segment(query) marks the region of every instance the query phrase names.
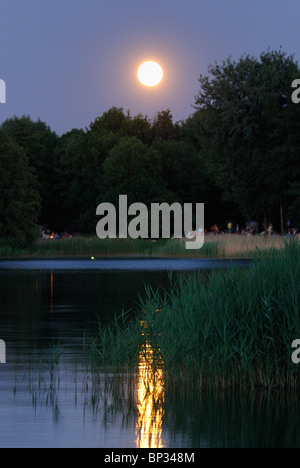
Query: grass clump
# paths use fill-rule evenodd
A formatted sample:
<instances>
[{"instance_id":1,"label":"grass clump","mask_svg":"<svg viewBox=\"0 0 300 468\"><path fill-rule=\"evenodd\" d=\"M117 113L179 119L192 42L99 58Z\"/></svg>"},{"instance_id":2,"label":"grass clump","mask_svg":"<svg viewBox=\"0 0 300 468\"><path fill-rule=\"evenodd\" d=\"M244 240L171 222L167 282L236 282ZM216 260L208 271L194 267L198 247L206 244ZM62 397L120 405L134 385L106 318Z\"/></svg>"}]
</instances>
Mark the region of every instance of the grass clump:
<instances>
[{"instance_id":1,"label":"grass clump","mask_svg":"<svg viewBox=\"0 0 300 468\"><path fill-rule=\"evenodd\" d=\"M268 255L257 251L251 268L245 269L232 268L211 272L205 280L197 274L182 275L177 280L169 292L148 289L146 299L141 305L142 312L136 320L120 322L110 329L101 329L99 355L103 361L122 365L126 362L135 364L138 356L138 350L146 340L154 349L165 374L165 380L170 383L189 382L211 387L274 388L296 388L300 383L298 367L291 360L293 340L300 338L300 249L298 243L288 241L283 249L268 251Z\"/></svg>"}]
</instances>

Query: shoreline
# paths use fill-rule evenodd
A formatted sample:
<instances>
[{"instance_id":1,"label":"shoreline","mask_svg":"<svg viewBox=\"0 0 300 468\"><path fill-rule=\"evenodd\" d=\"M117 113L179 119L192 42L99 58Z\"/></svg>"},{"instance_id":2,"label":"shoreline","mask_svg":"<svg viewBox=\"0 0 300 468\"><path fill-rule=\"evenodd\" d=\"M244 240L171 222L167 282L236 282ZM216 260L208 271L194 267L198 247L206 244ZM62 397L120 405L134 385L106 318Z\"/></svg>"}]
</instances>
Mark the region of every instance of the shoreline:
<instances>
[{"instance_id":1,"label":"shoreline","mask_svg":"<svg viewBox=\"0 0 300 468\"><path fill-rule=\"evenodd\" d=\"M199 258L209 258L233 260L240 259L248 259L259 256L263 253L275 250L281 250L290 241L299 242L299 237L291 238L283 236L269 237L257 235L253 236L246 236L226 234L222 235L207 235L202 248L198 250L186 250L184 241L175 239L167 240L152 241L125 239L113 239L99 240L96 236L90 237L79 236L68 239L48 240L39 240L30 248L19 249L4 245L0 246L0 260L28 260L41 259L50 260L57 259L61 260L78 259L90 260L113 259L152 259L156 258L161 259L172 258L176 259Z\"/></svg>"}]
</instances>

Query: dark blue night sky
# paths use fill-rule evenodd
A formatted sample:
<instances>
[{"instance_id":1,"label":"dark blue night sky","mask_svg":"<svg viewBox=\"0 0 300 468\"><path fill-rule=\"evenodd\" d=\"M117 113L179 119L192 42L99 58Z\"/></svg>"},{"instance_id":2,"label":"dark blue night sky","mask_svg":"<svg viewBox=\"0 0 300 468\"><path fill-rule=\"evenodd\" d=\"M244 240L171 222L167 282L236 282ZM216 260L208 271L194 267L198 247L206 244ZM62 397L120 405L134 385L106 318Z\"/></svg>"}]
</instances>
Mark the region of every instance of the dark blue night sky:
<instances>
[{"instance_id":1,"label":"dark blue night sky","mask_svg":"<svg viewBox=\"0 0 300 468\"><path fill-rule=\"evenodd\" d=\"M194 96L199 92L198 79L201 73L205 74L210 63L219 62L230 56L238 60L244 53L258 57L267 48L278 49L282 46L283 50L299 59L300 55L299 28L300 0L155 0L6 0L0 0L0 79L5 80L7 88L7 103L0 106L0 123L8 117L28 115L33 119L40 118L59 134L75 128L86 128L98 116L113 106L122 107L133 115L140 113L152 118L158 111L169 108L175 121L187 118L193 112ZM136 78L136 69L141 62L148 59L155 59L164 67L165 77L161 85L153 89L147 89L139 84Z\"/></svg>"}]
</instances>

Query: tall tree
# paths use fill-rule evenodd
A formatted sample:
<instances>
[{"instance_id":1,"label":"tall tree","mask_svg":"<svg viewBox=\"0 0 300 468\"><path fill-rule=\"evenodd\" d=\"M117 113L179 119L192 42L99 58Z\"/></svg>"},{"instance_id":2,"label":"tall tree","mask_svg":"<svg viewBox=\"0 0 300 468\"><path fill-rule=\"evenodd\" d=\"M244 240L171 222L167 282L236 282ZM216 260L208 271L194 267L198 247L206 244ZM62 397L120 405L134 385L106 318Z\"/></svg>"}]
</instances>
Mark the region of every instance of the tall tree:
<instances>
[{"instance_id":1,"label":"tall tree","mask_svg":"<svg viewBox=\"0 0 300 468\"><path fill-rule=\"evenodd\" d=\"M82 130L73 129L62 137L59 150L60 156L60 182L61 186L60 190L63 219L61 223L65 229L69 229L82 232L94 232L95 222L95 210L100 201L101 188L102 184L102 166L104 157L93 135L89 132Z\"/></svg>"},{"instance_id":2,"label":"tall tree","mask_svg":"<svg viewBox=\"0 0 300 468\"><path fill-rule=\"evenodd\" d=\"M183 141L171 140L155 142L153 146L160 154L162 167L162 175L164 183L167 189L174 194L174 200L183 203L192 203L203 202L207 183L207 177L205 169L199 153L191 143Z\"/></svg>"},{"instance_id":3,"label":"tall tree","mask_svg":"<svg viewBox=\"0 0 300 468\"><path fill-rule=\"evenodd\" d=\"M0 241L7 245L18 247L27 247L33 243L37 236L38 231L37 226L40 207L40 198L37 189L37 182L29 163L25 151L21 148L2 131L0 129Z\"/></svg>"},{"instance_id":4,"label":"tall tree","mask_svg":"<svg viewBox=\"0 0 300 468\"><path fill-rule=\"evenodd\" d=\"M20 146L24 149L30 165L33 169L37 179L39 192L41 199L41 209L39 222L42 224L52 223L56 215L56 201L57 197L56 190L56 185L58 160L56 157L56 147L58 143L58 136L43 122L39 120L35 122L31 120L27 115L20 118L14 117L5 121L2 125L2 130Z\"/></svg>"},{"instance_id":5,"label":"tall tree","mask_svg":"<svg viewBox=\"0 0 300 468\"><path fill-rule=\"evenodd\" d=\"M173 117L170 110L168 108L167 110L163 110L158 113L153 122L152 127L153 139L156 139L160 141L165 141L175 139L179 132L179 126L173 123Z\"/></svg>"},{"instance_id":6,"label":"tall tree","mask_svg":"<svg viewBox=\"0 0 300 468\"><path fill-rule=\"evenodd\" d=\"M296 177L295 166L299 168L298 155L296 149L299 145L299 134L296 127L296 121L299 121L300 107L296 107L291 101L291 84L299 74L299 68L293 57L280 50L263 52L258 59L244 55L237 63L230 58L220 64L209 66L209 76L201 75L199 80L201 89L196 99L195 106L208 168L223 191L227 199L234 201L239 205L246 218L263 217L266 225L268 217L274 216L275 211L283 231L284 225L285 195L290 182Z\"/></svg>"},{"instance_id":7,"label":"tall tree","mask_svg":"<svg viewBox=\"0 0 300 468\"><path fill-rule=\"evenodd\" d=\"M122 139L111 151L103 166L104 170L104 177L106 188L104 201L111 202L117 204L119 195L128 195L128 203L140 202L148 205L153 202L157 202L168 201L171 195L166 189L162 176L163 168L160 154L154 149L144 144L134 137L128 137Z\"/></svg>"}]
</instances>

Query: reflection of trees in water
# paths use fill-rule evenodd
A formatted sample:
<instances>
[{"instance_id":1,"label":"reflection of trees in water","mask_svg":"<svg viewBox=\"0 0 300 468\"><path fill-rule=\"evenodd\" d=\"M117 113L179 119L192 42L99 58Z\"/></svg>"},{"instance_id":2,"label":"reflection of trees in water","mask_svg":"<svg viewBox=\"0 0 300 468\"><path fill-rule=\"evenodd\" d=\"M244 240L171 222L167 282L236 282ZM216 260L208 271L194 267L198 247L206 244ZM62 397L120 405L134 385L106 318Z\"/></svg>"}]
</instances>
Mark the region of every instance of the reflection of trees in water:
<instances>
[{"instance_id":1,"label":"reflection of trees in water","mask_svg":"<svg viewBox=\"0 0 300 468\"><path fill-rule=\"evenodd\" d=\"M262 391L212 391L202 390L188 386L168 386L162 368L155 365L154 349L147 343L141 351L137 373L111 374L103 374L80 369L70 370L70 363L65 370L56 368L51 380L49 372L42 373L38 367L30 370L30 374L16 379L15 393L26 386L26 392L30 394L33 408L38 414L39 408L47 406L52 410L53 423L58 423L63 413L67 395L68 406L74 404L74 409L81 405L83 412L83 421L89 417L101 424L104 429L112 423L118 424L123 428L131 430L138 447L166 447L175 446L183 448L212 447L300 447L300 399L299 395Z\"/></svg>"},{"instance_id":2,"label":"reflection of trees in water","mask_svg":"<svg viewBox=\"0 0 300 468\"><path fill-rule=\"evenodd\" d=\"M189 390L170 391L170 388L166 393L164 426L168 428L168 440L181 442L183 447L300 447L300 398L296 395L287 395L279 392L257 391L253 392L243 391L219 391Z\"/></svg>"}]
</instances>

